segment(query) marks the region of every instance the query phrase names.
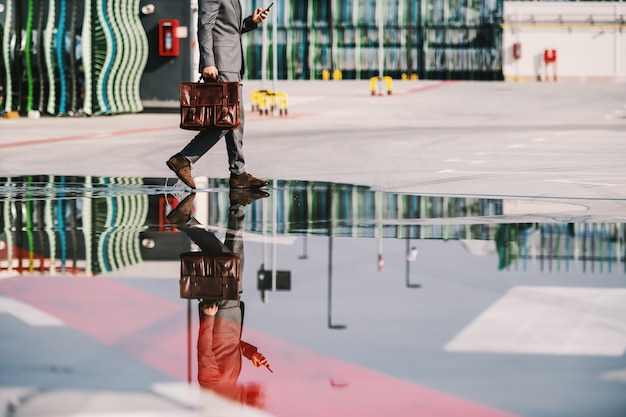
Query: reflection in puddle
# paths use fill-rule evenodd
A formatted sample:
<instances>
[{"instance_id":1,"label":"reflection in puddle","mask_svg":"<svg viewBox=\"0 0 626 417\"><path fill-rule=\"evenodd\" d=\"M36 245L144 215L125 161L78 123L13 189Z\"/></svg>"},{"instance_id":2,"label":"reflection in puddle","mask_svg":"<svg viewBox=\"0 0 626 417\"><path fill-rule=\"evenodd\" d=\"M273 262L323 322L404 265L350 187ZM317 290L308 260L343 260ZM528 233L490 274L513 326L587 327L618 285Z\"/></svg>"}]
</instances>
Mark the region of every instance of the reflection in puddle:
<instances>
[{"instance_id":1,"label":"reflection in puddle","mask_svg":"<svg viewBox=\"0 0 626 417\"><path fill-rule=\"evenodd\" d=\"M278 181L270 199L251 204L244 228L246 232L271 239L277 236L326 236L377 239L379 269L384 267L383 239L418 240L438 239L459 241L470 254L497 256L497 269L527 270L532 264L534 271L579 268L584 271L604 270L615 271L624 267L624 251L625 225L615 223L494 223L507 203L499 199L440 197L379 192L363 186L303 181ZM32 176L1 179L0 266L5 273L55 273L79 275L95 275L117 270L149 260L176 260L178 251L191 250L190 241L166 220L166 216L178 203L177 195L184 197L184 193L169 180L159 178L63 177ZM227 228L228 199L227 180L208 180L207 191L198 193L194 210L212 227L218 230ZM407 249L407 257L416 256L412 246ZM489 222L481 222L481 218L489 218Z\"/></svg>"},{"instance_id":2,"label":"reflection in puddle","mask_svg":"<svg viewBox=\"0 0 626 417\"><path fill-rule=\"evenodd\" d=\"M597 397L610 406L621 386L581 387L567 373L552 372L545 356L515 365L509 355L602 356L606 363L584 362L590 370L580 378L596 383L601 373L619 374L626 345L624 275L626 226L621 223L516 223L508 211L510 200L383 193L363 186L317 182L276 181L266 197L229 192L227 179L206 179L196 183L202 188L190 197L170 179L35 176L0 179L0 276L13 279L0 280L0 312L8 296L59 318L63 323L121 351L177 381L193 381L193 368L201 378L200 384L278 416L305 415L414 415L417 408L441 415L535 415L532 410L545 409L566 416L573 407L566 401L552 401L549 407L537 392L546 381L562 395L579 398L581 411L596 410ZM178 284L167 279L163 297L153 279L159 272L147 265L175 264L177 269L156 267L178 282L178 271L195 271L190 275L240 277L244 283L245 318L238 299L220 303L216 311L180 301ZM231 272L230 265L195 261L180 270L181 253L241 254L241 272ZM225 379L223 366L216 360L213 342L231 347L242 343L244 333L246 346L241 355L262 367L260 371L240 362L242 358L218 352L234 371ZM151 390L179 401L177 389L155 378ZM101 312L91 309L91 298L74 294L76 286L96 292ZM132 270L133 289L114 281L124 270ZM502 377L515 382L514 394L501 395ZM56 280L44 279L29 287L32 278L58 276ZM65 278L112 276L111 280ZM266 357L274 372L263 371Z\"/></svg>"}]
</instances>

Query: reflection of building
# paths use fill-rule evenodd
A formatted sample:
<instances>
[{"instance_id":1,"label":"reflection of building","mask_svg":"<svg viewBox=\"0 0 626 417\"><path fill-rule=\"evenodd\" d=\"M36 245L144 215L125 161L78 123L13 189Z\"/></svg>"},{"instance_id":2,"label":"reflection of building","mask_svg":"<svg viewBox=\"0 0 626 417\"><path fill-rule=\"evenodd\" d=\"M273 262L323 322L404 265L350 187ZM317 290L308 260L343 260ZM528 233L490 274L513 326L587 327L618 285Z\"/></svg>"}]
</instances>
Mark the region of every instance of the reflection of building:
<instances>
[{"instance_id":1,"label":"reflection of building","mask_svg":"<svg viewBox=\"0 0 626 417\"><path fill-rule=\"evenodd\" d=\"M275 229L282 234L324 235L357 237L481 241L491 244L499 256L501 270L506 268L553 270L578 267L582 270L591 272L605 264L611 269L613 263L625 264L625 257L626 224L570 224L560 223L510 224L482 223L480 217L502 215L504 203L501 199L466 198L444 196L424 196L378 192L367 187L342 184L288 181L277 181L273 197L254 207L249 219L247 229L263 234ZM277 213L273 221L271 216L273 210ZM470 222L459 218L471 218Z\"/></svg>"},{"instance_id":2,"label":"reflection of building","mask_svg":"<svg viewBox=\"0 0 626 417\"><path fill-rule=\"evenodd\" d=\"M495 231L494 226L475 224L447 224L443 222L423 222L428 219L443 219L447 218L496 216L502 214L502 199L461 198L444 196L422 196L406 194L379 192L364 186L315 182L277 181L272 198L261 205L257 205L247 219L253 232L269 233L273 223L268 222L270 211L269 204L277 204L276 229L280 233L327 235L330 226L335 236L396 238L425 238L458 239L467 238L492 239Z\"/></svg>"},{"instance_id":3,"label":"reflection of building","mask_svg":"<svg viewBox=\"0 0 626 417\"><path fill-rule=\"evenodd\" d=\"M555 223L553 224L507 224L499 225L495 237L495 245L497 250L499 262L498 269L531 270L539 270L547 272L568 272L575 269L586 272L602 271L605 267L608 273L621 267L626 271L625 255L626 232L626 224L607 224L589 223L573 224Z\"/></svg>"},{"instance_id":4,"label":"reflection of building","mask_svg":"<svg viewBox=\"0 0 626 417\"><path fill-rule=\"evenodd\" d=\"M564 224L560 223L498 224L492 220L503 213L504 201L499 199L464 198L445 196L423 196L375 191L367 187L354 185L281 180L275 182L270 198L259 200L248 207L244 228L248 233L264 236L264 270L280 272L277 263L277 240L297 236L332 236L376 238L382 255L382 239L434 239L463 241L465 247L485 253L499 254L500 269L539 269L547 271L577 267L591 273L597 268L614 268L615 264L626 264L624 250L625 224ZM190 250L190 242L167 223L166 214L178 201L163 189L164 179L87 177L39 177L5 178L0 208L0 268L4 271L27 273L83 272L89 275L109 272L148 260L178 260L178 253ZM203 223L220 230L227 227L229 202L226 179L208 179L206 187L216 192L199 193L195 215ZM272 289L280 286L272 273ZM491 217L489 224L480 220L487 216Z\"/></svg>"},{"instance_id":5,"label":"reflection of building","mask_svg":"<svg viewBox=\"0 0 626 417\"><path fill-rule=\"evenodd\" d=\"M0 253L0 270L11 273L34 273L49 274L64 273L94 275L121 269L142 262L139 234L145 229L150 200L146 194L136 193L137 186L145 183L141 178L131 178L30 176L3 179L4 191L0 205L0 239L3 243Z\"/></svg>"}]
</instances>

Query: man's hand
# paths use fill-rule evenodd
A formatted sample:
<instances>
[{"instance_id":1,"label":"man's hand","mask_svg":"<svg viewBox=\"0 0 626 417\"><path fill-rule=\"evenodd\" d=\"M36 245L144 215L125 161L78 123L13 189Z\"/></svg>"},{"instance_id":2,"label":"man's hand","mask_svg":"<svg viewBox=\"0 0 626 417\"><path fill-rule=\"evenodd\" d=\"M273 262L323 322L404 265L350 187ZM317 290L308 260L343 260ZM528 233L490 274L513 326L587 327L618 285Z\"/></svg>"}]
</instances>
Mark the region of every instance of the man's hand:
<instances>
[{"instance_id":1,"label":"man's hand","mask_svg":"<svg viewBox=\"0 0 626 417\"><path fill-rule=\"evenodd\" d=\"M258 8L253 12L252 17L252 21L257 24L261 23L267 18L269 14L269 10L267 9Z\"/></svg>"},{"instance_id":2,"label":"man's hand","mask_svg":"<svg viewBox=\"0 0 626 417\"><path fill-rule=\"evenodd\" d=\"M217 314L218 310L218 306L217 304L213 304L210 306L205 306L203 309L203 313L208 316L214 316Z\"/></svg>"},{"instance_id":3,"label":"man's hand","mask_svg":"<svg viewBox=\"0 0 626 417\"><path fill-rule=\"evenodd\" d=\"M267 360L264 356L264 355L258 352L256 352L252 354L251 358L252 362L255 367L267 366L269 365Z\"/></svg>"},{"instance_id":4,"label":"man's hand","mask_svg":"<svg viewBox=\"0 0 626 417\"><path fill-rule=\"evenodd\" d=\"M204 67L202 71L202 77L206 79L212 79L217 80L218 76L218 71L217 67L213 66L207 66L209 67Z\"/></svg>"}]
</instances>

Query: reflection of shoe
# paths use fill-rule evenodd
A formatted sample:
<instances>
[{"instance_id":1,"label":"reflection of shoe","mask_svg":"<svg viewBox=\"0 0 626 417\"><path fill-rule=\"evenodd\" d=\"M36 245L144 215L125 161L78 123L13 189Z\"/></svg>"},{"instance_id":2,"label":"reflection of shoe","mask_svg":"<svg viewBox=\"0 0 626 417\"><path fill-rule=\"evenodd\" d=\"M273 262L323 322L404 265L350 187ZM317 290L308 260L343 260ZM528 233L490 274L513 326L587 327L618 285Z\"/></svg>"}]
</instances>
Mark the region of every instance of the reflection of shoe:
<instances>
[{"instance_id":1,"label":"reflection of shoe","mask_svg":"<svg viewBox=\"0 0 626 417\"><path fill-rule=\"evenodd\" d=\"M238 189L242 189L259 188L266 186L269 182L265 180L258 179L249 174L245 172L239 175L231 174L230 179L230 188Z\"/></svg>"},{"instance_id":2,"label":"reflection of shoe","mask_svg":"<svg viewBox=\"0 0 626 417\"><path fill-rule=\"evenodd\" d=\"M167 216L168 221L172 224L179 225L187 223L191 218L191 211L195 197L195 193L189 195L176 206Z\"/></svg>"},{"instance_id":3,"label":"reflection of shoe","mask_svg":"<svg viewBox=\"0 0 626 417\"><path fill-rule=\"evenodd\" d=\"M240 205L245 206L253 202L258 199L268 197L270 193L260 190L230 190L229 197L231 206Z\"/></svg>"},{"instance_id":4,"label":"reflection of shoe","mask_svg":"<svg viewBox=\"0 0 626 417\"><path fill-rule=\"evenodd\" d=\"M193 189L196 189L195 183L191 174L191 169L190 162L185 158L179 154L176 154L169 159L166 164L177 176L181 181Z\"/></svg>"}]
</instances>

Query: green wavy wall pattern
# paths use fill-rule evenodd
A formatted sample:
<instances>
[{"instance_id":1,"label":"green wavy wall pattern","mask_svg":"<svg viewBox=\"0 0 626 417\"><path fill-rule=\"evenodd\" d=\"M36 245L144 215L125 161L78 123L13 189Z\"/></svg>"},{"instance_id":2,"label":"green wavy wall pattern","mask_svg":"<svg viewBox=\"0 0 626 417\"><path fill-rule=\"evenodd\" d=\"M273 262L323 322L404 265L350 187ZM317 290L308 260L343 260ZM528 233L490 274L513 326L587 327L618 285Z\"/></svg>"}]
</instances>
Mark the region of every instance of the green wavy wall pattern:
<instances>
[{"instance_id":1,"label":"green wavy wall pattern","mask_svg":"<svg viewBox=\"0 0 626 417\"><path fill-rule=\"evenodd\" d=\"M139 81L148 58L148 39L139 19L140 0L6 0L2 25L2 48L1 83L4 88L0 103L2 111L26 114L34 110L47 114L64 116L133 113L143 110L139 94Z\"/></svg>"}]
</instances>

